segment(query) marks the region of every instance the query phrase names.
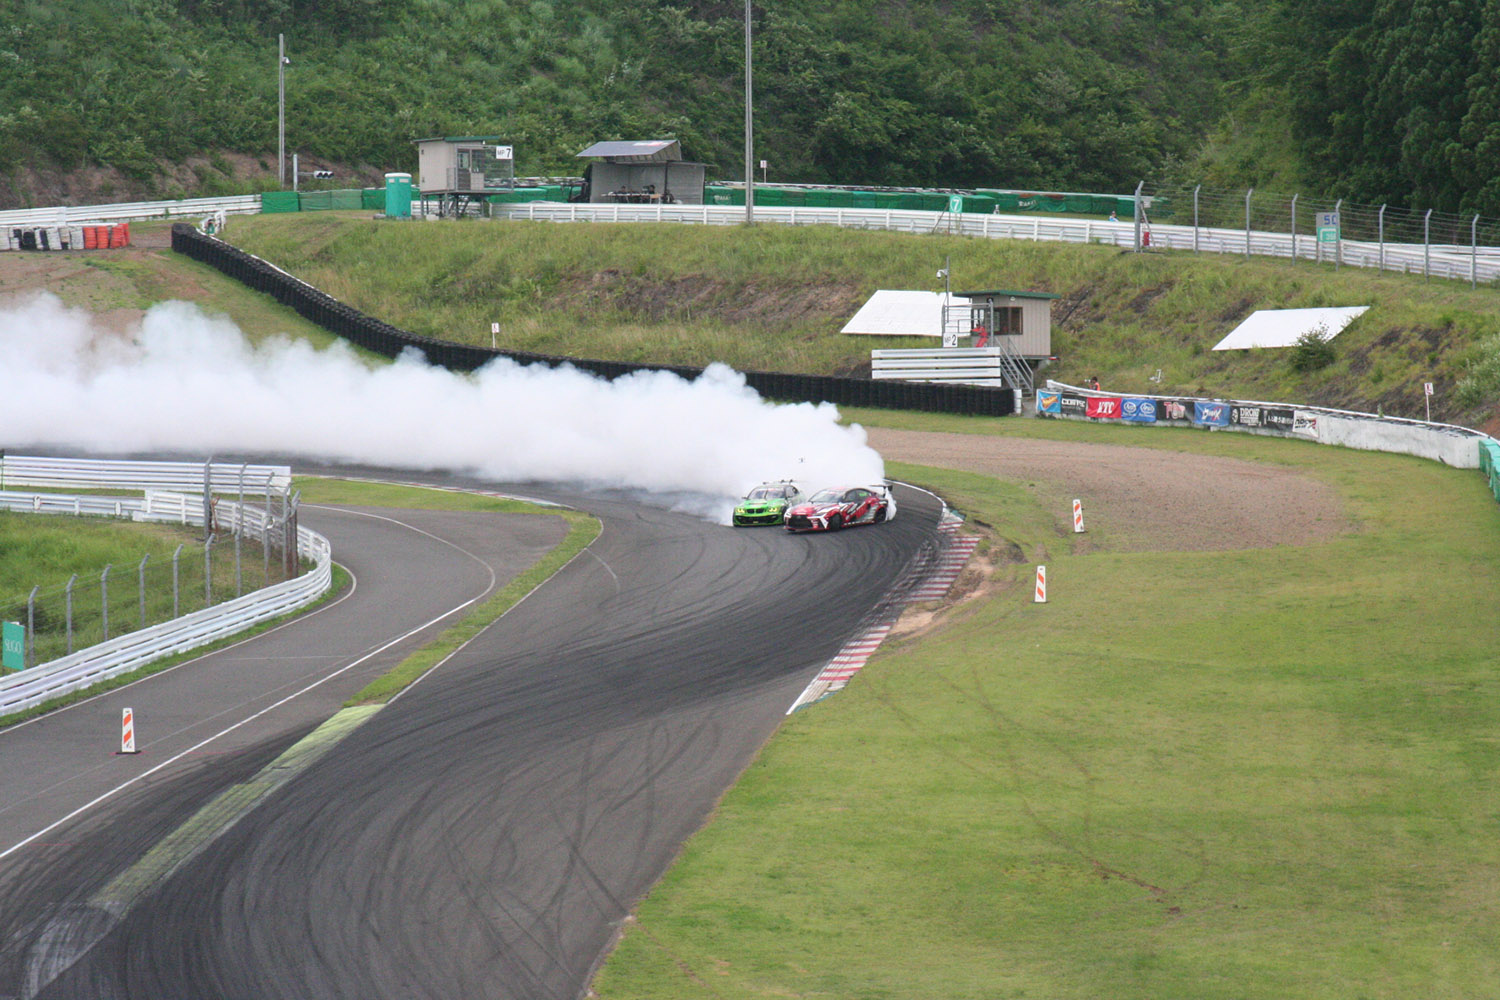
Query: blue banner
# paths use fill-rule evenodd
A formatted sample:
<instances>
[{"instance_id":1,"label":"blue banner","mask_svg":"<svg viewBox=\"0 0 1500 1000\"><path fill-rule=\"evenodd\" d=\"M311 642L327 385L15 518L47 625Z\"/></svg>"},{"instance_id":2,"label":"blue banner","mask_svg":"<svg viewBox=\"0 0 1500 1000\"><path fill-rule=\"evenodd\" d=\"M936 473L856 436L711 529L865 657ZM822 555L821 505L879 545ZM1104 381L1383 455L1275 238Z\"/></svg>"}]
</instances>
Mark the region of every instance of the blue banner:
<instances>
[{"instance_id":1,"label":"blue banner","mask_svg":"<svg viewBox=\"0 0 1500 1000\"><path fill-rule=\"evenodd\" d=\"M1123 420L1133 422L1154 423L1157 418L1157 410L1155 401L1150 399L1127 397L1122 400L1121 416Z\"/></svg>"},{"instance_id":2,"label":"blue banner","mask_svg":"<svg viewBox=\"0 0 1500 1000\"><path fill-rule=\"evenodd\" d=\"M1040 413L1061 414L1061 394L1054 390L1036 389L1036 412Z\"/></svg>"},{"instance_id":3,"label":"blue banner","mask_svg":"<svg viewBox=\"0 0 1500 1000\"><path fill-rule=\"evenodd\" d=\"M1229 426L1230 420L1230 404L1221 402L1208 402L1194 401L1194 408L1193 423L1204 426L1223 427Z\"/></svg>"}]
</instances>

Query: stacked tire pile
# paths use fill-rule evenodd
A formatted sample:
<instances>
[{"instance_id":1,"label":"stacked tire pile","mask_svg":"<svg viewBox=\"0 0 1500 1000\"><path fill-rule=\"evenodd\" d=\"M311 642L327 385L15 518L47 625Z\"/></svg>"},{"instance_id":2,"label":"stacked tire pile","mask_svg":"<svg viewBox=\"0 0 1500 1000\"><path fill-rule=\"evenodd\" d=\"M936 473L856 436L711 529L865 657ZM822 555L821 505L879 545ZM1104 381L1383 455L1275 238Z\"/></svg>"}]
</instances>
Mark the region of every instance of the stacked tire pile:
<instances>
[{"instance_id":1,"label":"stacked tire pile","mask_svg":"<svg viewBox=\"0 0 1500 1000\"><path fill-rule=\"evenodd\" d=\"M473 371L496 358L504 357L521 364L569 365L608 380L642 371L668 371L686 379L696 379L704 370L698 367L643 364L557 356L486 348L412 334L360 312L274 266L181 222L172 228L172 250L206 264L293 309L309 321L369 351L392 358L409 349L419 351L429 363L456 371ZM747 384L768 399L801 402L829 402L837 405L1004 417L1017 411L1014 392L986 387L768 372L744 372Z\"/></svg>"},{"instance_id":2,"label":"stacked tire pile","mask_svg":"<svg viewBox=\"0 0 1500 1000\"><path fill-rule=\"evenodd\" d=\"M9 229L5 234L5 249L32 251L115 249L130 246L129 222L110 225L72 225L45 227L19 227Z\"/></svg>"}]
</instances>

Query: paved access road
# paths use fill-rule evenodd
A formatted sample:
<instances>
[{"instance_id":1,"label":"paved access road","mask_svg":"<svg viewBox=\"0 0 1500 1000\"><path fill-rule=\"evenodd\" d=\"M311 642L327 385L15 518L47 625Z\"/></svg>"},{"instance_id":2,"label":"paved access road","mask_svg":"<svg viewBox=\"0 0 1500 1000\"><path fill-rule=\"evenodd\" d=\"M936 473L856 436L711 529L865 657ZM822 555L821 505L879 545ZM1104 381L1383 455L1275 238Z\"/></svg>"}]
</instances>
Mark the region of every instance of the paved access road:
<instances>
[{"instance_id":1,"label":"paved access road","mask_svg":"<svg viewBox=\"0 0 1500 1000\"><path fill-rule=\"evenodd\" d=\"M175 868L152 863L151 845L166 842L215 793L250 776L312 726L248 741L241 752L142 787L0 863L3 912L0 992L47 997L575 997L581 994L620 921L776 726L800 690L884 593L936 527L936 502L903 490L901 515L893 524L798 537L776 529L729 529L620 498L516 488L582 506L600 515L605 530L593 547L439 670L375 715ZM129 897L99 893L123 881L137 886ZM130 900L101 908L99 898ZM418 595L436 583L416 580ZM314 634L304 652L322 649Z\"/></svg>"}]
</instances>

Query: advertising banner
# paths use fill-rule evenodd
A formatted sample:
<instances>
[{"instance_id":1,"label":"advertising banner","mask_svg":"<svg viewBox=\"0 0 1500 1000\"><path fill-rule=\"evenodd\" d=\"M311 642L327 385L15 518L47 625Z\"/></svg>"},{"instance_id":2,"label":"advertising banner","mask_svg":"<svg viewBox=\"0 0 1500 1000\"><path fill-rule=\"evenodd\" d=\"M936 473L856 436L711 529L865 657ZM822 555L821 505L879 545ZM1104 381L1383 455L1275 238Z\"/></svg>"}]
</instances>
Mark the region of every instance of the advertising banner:
<instances>
[{"instance_id":1,"label":"advertising banner","mask_svg":"<svg viewBox=\"0 0 1500 1000\"><path fill-rule=\"evenodd\" d=\"M1252 428L1265 428L1286 433L1291 432L1294 421L1294 410L1287 408L1240 405L1234 405L1231 410L1231 424Z\"/></svg>"},{"instance_id":2,"label":"advertising banner","mask_svg":"<svg viewBox=\"0 0 1500 1000\"><path fill-rule=\"evenodd\" d=\"M1039 415L1043 413L1052 414L1061 414L1061 409L1060 405L1061 393L1054 390L1039 389L1036 392L1036 411Z\"/></svg>"},{"instance_id":3,"label":"advertising banner","mask_svg":"<svg viewBox=\"0 0 1500 1000\"><path fill-rule=\"evenodd\" d=\"M1315 412L1296 410L1291 431L1295 435L1315 440L1319 439L1319 415Z\"/></svg>"},{"instance_id":4,"label":"advertising banner","mask_svg":"<svg viewBox=\"0 0 1500 1000\"><path fill-rule=\"evenodd\" d=\"M20 670L24 668L25 627L19 623L5 622L0 628L0 663L5 669Z\"/></svg>"},{"instance_id":5,"label":"advertising banner","mask_svg":"<svg viewBox=\"0 0 1500 1000\"><path fill-rule=\"evenodd\" d=\"M1193 423L1201 426L1222 427L1230 426L1230 405L1222 402L1209 402L1195 401L1193 405L1194 410Z\"/></svg>"},{"instance_id":6,"label":"advertising banner","mask_svg":"<svg viewBox=\"0 0 1500 1000\"><path fill-rule=\"evenodd\" d=\"M1122 400L1121 409L1121 416L1123 420L1132 422L1153 423L1157 421L1157 405L1155 400L1141 398L1127 397Z\"/></svg>"},{"instance_id":7,"label":"advertising banner","mask_svg":"<svg viewBox=\"0 0 1500 1000\"><path fill-rule=\"evenodd\" d=\"M1085 397L1069 393L1062 393L1060 401L1060 412L1064 415L1078 417L1087 417L1087 403Z\"/></svg>"},{"instance_id":8,"label":"advertising banner","mask_svg":"<svg viewBox=\"0 0 1500 1000\"><path fill-rule=\"evenodd\" d=\"M1121 397L1107 397L1089 396L1086 401L1086 415L1093 419L1119 419L1121 414Z\"/></svg>"},{"instance_id":9,"label":"advertising banner","mask_svg":"<svg viewBox=\"0 0 1500 1000\"><path fill-rule=\"evenodd\" d=\"M1162 400L1158 409L1158 419L1169 421L1186 421L1191 419L1193 413L1192 408L1192 401Z\"/></svg>"}]
</instances>

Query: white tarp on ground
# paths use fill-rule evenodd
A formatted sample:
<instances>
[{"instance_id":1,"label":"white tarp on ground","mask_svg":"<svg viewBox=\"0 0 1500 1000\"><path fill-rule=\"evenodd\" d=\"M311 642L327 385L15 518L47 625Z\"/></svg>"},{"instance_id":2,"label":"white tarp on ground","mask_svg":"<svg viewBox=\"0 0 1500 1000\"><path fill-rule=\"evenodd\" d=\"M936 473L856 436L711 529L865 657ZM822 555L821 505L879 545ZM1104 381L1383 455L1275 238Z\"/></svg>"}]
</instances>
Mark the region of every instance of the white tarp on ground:
<instances>
[{"instance_id":1,"label":"white tarp on ground","mask_svg":"<svg viewBox=\"0 0 1500 1000\"><path fill-rule=\"evenodd\" d=\"M1293 346L1303 334L1322 330L1321 336L1324 341L1330 340L1370 307L1364 306L1272 310L1260 310L1253 313L1215 346L1214 351Z\"/></svg>"},{"instance_id":2,"label":"white tarp on ground","mask_svg":"<svg viewBox=\"0 0 1500 1000\"><path fill-rule=\"evenodd\" d=\"M893 336L921 336L942 337L944 294L939 292L882 289L875 292L840 331L846 334Z\"/></svg>"}]
</instances>

